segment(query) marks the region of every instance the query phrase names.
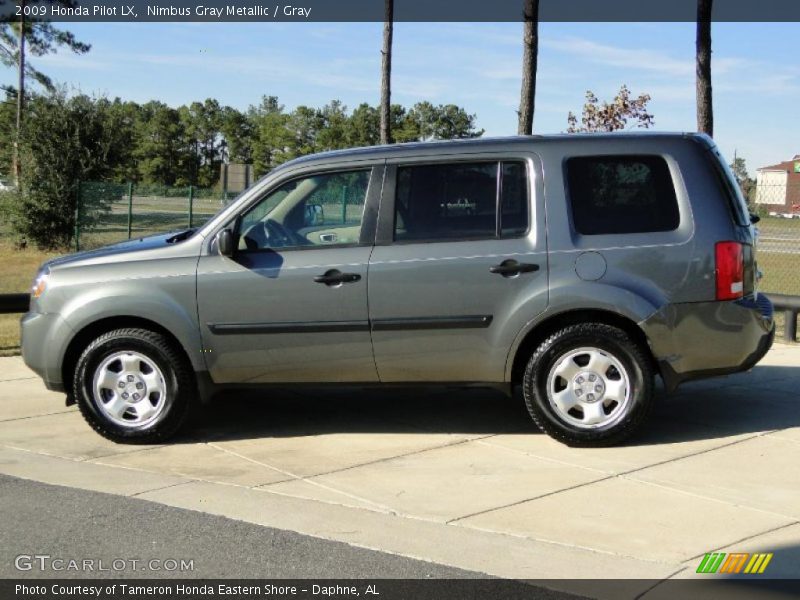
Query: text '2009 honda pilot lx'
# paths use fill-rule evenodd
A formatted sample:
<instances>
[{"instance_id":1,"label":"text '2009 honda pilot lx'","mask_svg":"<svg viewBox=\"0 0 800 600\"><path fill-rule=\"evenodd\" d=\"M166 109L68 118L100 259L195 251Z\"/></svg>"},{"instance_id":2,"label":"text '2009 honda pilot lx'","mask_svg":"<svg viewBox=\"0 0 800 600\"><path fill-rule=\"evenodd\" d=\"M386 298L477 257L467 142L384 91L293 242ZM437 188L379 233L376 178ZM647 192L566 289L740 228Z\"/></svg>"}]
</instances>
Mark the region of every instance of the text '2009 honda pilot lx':
<instances>
[{"instance_id":1,"label":"text '2009 honda pilot lx'","mask_svg":"<svg viewBox=\"0 0 800 600\"><path fill-rule=\"evenodd\" d=\"M24 360L53 389L73 395L87 421L98 433L116 441L154 442L168 438L184 423L192 406L225 387L299 383L352 384L484 384L521 389L533 421L551 436L570 445L610 445L621 441L640 428L653 403L655 375L672 391L681 381L750 369L769 350L774 334L771 303L757 293L753 226L742 195L713 142L705 136L685 134L628 134L510 138L416 144L339 151L301 158L276 169L198 230L159 235L52 260L43 266L34 283L30 311L22 319Z\"/></svg>"}]
</instances>

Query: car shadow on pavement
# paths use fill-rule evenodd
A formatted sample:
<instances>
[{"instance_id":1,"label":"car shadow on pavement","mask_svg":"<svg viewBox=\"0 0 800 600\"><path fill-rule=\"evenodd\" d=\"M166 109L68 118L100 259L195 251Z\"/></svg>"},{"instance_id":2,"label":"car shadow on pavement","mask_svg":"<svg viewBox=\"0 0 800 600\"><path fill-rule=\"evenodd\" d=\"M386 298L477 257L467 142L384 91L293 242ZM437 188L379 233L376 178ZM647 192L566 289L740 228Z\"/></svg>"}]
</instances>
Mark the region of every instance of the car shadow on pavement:
<instances>
[{"instance_id":1,"label":"car shadow on pavement","mask_svg":"<svg viewBox=\"0 0 800 600\"><path fill-rule=\"evenodd\" d=\"M299 437L342 433L443 434L485 435L506 434L524 435L540 434L528 415L520 389L510 398L498 390L455 386L437 387L348 388L319 386L299 388L279 388L225 392L200 411L192 428L175 441L187 443L279 437ZM792 390L800 388L800 368L784 366L759 366L746 373L685 384L671 395L665 393L659 381L657 385L656 402L649 420L641 434L629 441L628 445L649 445L728 437L800 426L800 404Z\"/></svg>"}]
</instances>

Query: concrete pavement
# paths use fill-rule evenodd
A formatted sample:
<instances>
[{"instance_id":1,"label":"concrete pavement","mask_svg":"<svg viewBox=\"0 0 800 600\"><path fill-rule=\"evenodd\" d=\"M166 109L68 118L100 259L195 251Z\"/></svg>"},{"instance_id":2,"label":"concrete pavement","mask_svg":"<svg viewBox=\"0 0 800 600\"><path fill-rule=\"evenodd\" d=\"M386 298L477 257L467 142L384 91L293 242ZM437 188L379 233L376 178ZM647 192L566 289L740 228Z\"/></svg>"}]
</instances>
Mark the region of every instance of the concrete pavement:
<instances>
[{"instance_id":1,"label":"concrete pavement","mask_svg":"<svg viewBox=\"0 0 800 600\"><path fill-rule=\"evenodd\" d=\"M656 580L691 577L705 552L775 552L767 575L800 578L800 474L796 462L800 444L800 346L777 345L752 372L687 385L671 396L661 398L644 435L621 449L569 449L534 431L520 398L510 399L485 390L271 392L260 397L226 397L204 411L193 431L170 445L154 447L113 445L92 432L74 408L64 408L62 395L49 393L17 357L0 359L0 473L43 482L139 498L487 574L520 579L625 578L644 580L632 585L632 592L646 592ZM587 592L565 580L564 591ZM658 585L644 596L658 596Z\"/></svg>"}]
</instances>

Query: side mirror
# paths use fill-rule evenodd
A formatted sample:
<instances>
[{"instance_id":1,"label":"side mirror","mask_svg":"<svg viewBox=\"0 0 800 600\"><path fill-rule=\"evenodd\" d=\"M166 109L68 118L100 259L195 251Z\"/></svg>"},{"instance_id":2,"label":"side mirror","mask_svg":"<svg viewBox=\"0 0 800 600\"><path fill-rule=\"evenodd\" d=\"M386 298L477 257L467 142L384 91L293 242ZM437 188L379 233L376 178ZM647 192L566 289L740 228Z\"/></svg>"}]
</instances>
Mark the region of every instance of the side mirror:
<instances>
[{"instance_id":1,"label":"side mirror","mask_svg":"<svg viewBox=\"0 0 800 600\"><path fill-rule=\"evenodd\" d=\"M324 211L322 206L318 204L309 204L305 206L304 225L306 227L316 226L324 224Z\"/></svg>"},{"instance_id":2,"label":"side mirror","mask_svg":"<svg viewBox=\"0 0 800 600\"><path fill-rule=\"evenodd\" d=\"M760 216L756 214L751 212L750 215L751 224L756 224L761 221L761 217Z\"/></svg>"},{"instance_id":3,"label":"side mirror","mask_svg":"<svg viewBox=\"0 0 800 600\"><path fill-rule=\"evenodd\" d=\"M221 256L232 257L234 253L234 237L232 231L226 228L221 231L217 234L217 245Z\"/></svg>"}]
</instances>

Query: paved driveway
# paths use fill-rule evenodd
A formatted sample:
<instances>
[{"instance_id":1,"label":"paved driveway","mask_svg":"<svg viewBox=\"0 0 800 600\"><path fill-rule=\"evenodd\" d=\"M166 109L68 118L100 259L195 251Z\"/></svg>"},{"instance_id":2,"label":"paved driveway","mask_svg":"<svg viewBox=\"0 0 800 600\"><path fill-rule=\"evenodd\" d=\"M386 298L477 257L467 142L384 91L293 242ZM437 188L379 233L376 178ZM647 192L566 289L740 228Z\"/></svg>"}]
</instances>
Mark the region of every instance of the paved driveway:
<instances>
[{"instance_id":1,"label":"paved driveway","mask_svg":"<svg viewBox=\"0 0 800 600\"><path fill-rule=\"evenodd\" d=\"M693 577L702 555L713 550L775 553L766 573L774 577L800 577L800 403L800 346L776 345L762 363L749 373L684 386L676 395L661 399L645 435L624 448L570 449L533 430L520 398L508 399L491 391L463 390L360 392L275 392L259 397L225 397L203 412L192 432L168 446L127 446L110 443L91 431L74 408L64 408L63 396L48 392L17 358L0 358L0 472L37 481L131 496L499 576L530 579L586 577L653 579Z\"/></svg>"}]
</instances>

